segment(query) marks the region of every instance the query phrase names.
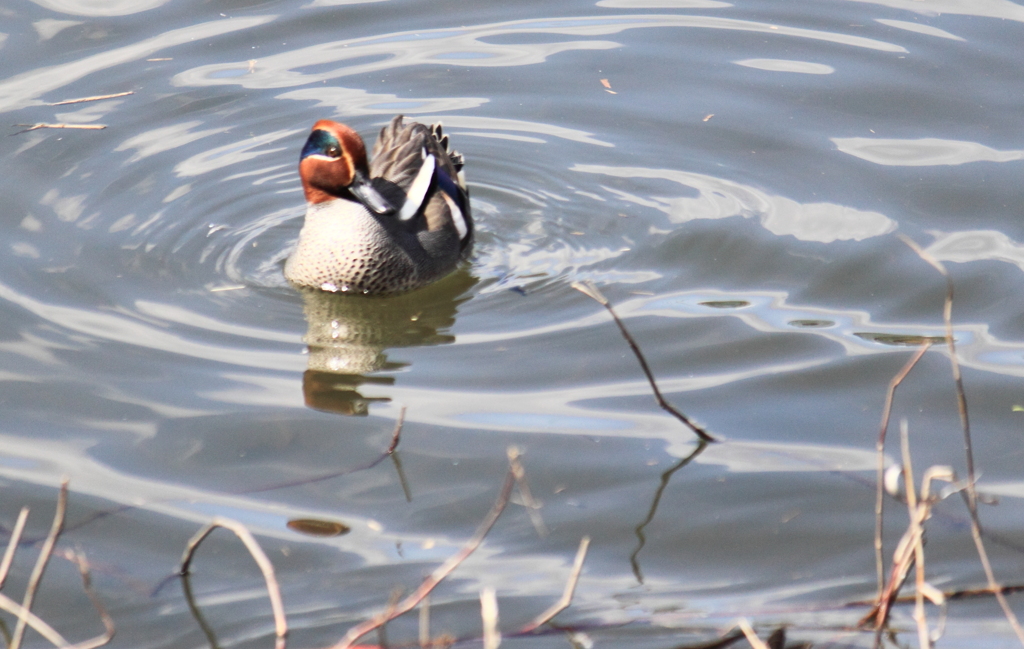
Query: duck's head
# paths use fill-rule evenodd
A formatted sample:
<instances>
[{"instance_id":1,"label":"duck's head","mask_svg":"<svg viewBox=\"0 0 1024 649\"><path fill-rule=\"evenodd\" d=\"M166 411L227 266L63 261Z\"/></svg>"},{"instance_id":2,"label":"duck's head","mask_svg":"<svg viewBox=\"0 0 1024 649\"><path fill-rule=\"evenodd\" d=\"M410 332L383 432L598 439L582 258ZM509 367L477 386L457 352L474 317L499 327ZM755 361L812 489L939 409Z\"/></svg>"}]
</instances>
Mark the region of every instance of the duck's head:
<instances>
[{"instance_id":1,"label":"duck's head","mask_svg":"<svg viewBox=\"0 0 1024 649\"><path fill-rule=\"evenodd\" d=\"M339 198L356 201L375 214L382 215L394 212L396 208L373 187L370 181L365 146L360 136L348 126L329 120L320 120L314 126L300 156L299 172L307 202L316 204Z\"/></svg>"}]
</instances>

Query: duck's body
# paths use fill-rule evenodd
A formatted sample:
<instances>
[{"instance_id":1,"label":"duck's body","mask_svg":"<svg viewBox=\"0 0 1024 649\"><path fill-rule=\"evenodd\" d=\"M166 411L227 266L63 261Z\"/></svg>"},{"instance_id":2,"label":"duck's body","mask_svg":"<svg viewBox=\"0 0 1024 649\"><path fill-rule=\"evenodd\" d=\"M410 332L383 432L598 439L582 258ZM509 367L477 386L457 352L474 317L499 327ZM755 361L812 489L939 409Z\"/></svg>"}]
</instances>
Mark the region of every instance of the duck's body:
<instances>
[{"instance_id":1,"label":"duck's body","mask_svg":"<svg viewBox=\"0 0 1024 649\"><path fill-rule=\"evenodd\" d=\"M325 119L316 123L302 153L299 169L307 202L307 212L296 249L285 264L285 277L295 284L331 291L377 294L394 293L418 288L449 274L469 253L474 235L468 197L460 172L463 158L447 148L447 139L437 125L430 127L417 123L404 124L402 116L397 116L380 133L369 166L361 138L351 128Z\"/></svg>"}]
</instances>

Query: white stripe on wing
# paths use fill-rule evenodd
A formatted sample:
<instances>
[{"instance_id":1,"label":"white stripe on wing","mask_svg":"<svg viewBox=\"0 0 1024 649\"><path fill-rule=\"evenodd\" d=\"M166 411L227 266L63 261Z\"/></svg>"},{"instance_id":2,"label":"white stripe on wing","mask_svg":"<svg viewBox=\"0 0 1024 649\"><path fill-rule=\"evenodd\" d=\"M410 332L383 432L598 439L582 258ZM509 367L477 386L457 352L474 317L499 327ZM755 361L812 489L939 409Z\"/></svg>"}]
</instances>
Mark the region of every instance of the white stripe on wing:
<instances>
[{"instance_id":1,"label":"white stripe on wing","mask_svg":"<svg viewBox=\"0 0 1024 649\"><path fill-rule=\"evenodd\" d=\"M411 219L419 210L424 202L425 196L431 184L435 168L436 160L432 154L427 154L426 149L423 149L424 161L417 175L407 190L406 200L397 217L403 221Z\"/></svg>"}]
</instances>

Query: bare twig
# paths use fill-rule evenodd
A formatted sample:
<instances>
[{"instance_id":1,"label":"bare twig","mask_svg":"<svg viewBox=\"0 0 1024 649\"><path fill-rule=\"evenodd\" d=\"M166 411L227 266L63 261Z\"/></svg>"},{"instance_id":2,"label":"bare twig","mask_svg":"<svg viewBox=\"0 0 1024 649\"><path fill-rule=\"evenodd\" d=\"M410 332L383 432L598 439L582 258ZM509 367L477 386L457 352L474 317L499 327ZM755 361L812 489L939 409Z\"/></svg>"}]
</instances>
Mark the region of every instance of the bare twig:
<instances>
[{"instance_id":1,"label":"bare twig","mask_svg":"<svg viewBox=\"0 0 1024 649\"><path fill-rule=\"evenodd\" d=\"M767 645L758 637L749 623L745 618L742 618L737 621L737 625L741 630L748 641L754 649L769 649Z\"/></svg>"},{"instance_id":2,"label":"bare twig","mask_svg":"<svg viewBox=\"0 0 1024 649\"><path fill-rule=\"evenodd\" d=\"M8 575L13 558L25 526L29 512L29 507L22 507L11 534L8 545L0 565L0 587L1 589Z\"/></svg>"},{"instance_id":3,"label":"bare twig","mask_svg":"<svg viewBox=\"0 0 1024 649\"><path fill-rule=\"evenodd\" d=\"M875 514L876 520L874 544L875 551L878 593L877 598L881 599L885 587L884 572L883 539L884 473L884 453L885 439L896 389L922 357L931 345L931 341L926 340L911 359L904 366L890 381L886 396L876 448L877 454L877 480Z\"/></svg>"},{"instance_id":4,"label":"bare twig","mask_svg":"<svg viewBox=\"0 0 1024 649\"><path fill-rule=\"evenodd\" d=\"M395 452L400 441L400 437L403 427L406 414L406 406L402 406L401 408L392 433L392 438L388 447L385 451L385 455L391 455Z\"/></svg>"},{"instance_id":5,"label":"bare twig","mask_svg":"<svg viewBox=\"0 0 1024 649\"><path fill-rule=\"evenodd\" d=\"M20 619L25 619L27 625L36 631L52 644L60 649L67 649L72 646L64 637L43 620L30 611L26 610L21 604L0 593L0 609L10 613L16 616Z\"/></svg>"},{"instance_id":6,"label":"bare twig","mask_svg":"<svg viewBox=\"0 0 1024 649\"><path fill-rule=\"evenodd\" d=\"M216 517L190 539L182 556L178 572L183 576L189 572L190 564L199 545L215 528L222 527L231 531L242 541L259 567L264 577L275 620L276 649L284 649L288 630L281 595L272 564L249 530L242 523L222 517Z\"/></svg>"},{"instance_id":7,"label":"bare twig","mask_svg":"<svg viewBox=\"0 0 1024 649\"><path fill-rule=\"evenodd\" d=\"M539 512L540 506L534 499L525 478L525 471L519 459L521 450L514 446L510 446L507 450L510 469L515 477L520 495L538 535L543 538L547 536L548 530Z\"/></svg>"},{"instance_id":8,"label":"bare twig","mask_svg":"<svg viewBox=\"0 0 1024 649\"><path fill-rule=\"evenodd\" d=\"M600 304L609 312L637 359L650 385L659 406L674 416L681 422L689 428L701 439L708 442L713 442L717 440L689 418L664 399L658 387L655 379L639 347L609 302L592 283L573 282L571 286Z\"/></svg>"},{"instance_id":9,"label":"bare twig","mask_svg":"<svg viewBox=\"0 0 1024 649\"><path fill-rule=\"evenodd\" d=\"M57 106L74 104L97 101L121 97L134 94L133 90L125 92L81 98L65 100L49 104L49 106Z\"/></svg>"},{"instance_id":10,"label":"bare twig","mask_svg":"<svg viewBox=\"0 0 1024 649\"><path fill-rule=\"evenodd\" d=\"M515 483L515 476L510 468L497 498L491 509L478 527L475 533L458 552L450 557L429 575L416 590L396 606L388 619L400 616L416 606L445 578L463 561L477 549L506 506ZM379 616L352 627L346 634L332 649L348 649L361 637L387 621Z\"/></svg>"},{"instance_id":11,"label":"bare twig","mask_svg":"<svg viewBox=\"0 0 1024 649\"><path fill-rule=\"evenodd\" d=\"M945 333L956 391L958 410L962 424L967 470L967 485L963 492L970 515L972 536L989 585L1020 643L1024 646L1024 631L1002 591L1002 587L996 579L983 541L980 520L977 507L976 477L968 413L965 392L953 334L952 319L952 304L954 293L954 287L952 279L946 268L942 264L910 238L903 235L898 235L919 257L938 271L946 279L946 292L943 310Z\"/></svg>"},{"instance_id":12,"label":"bare twig","mask_svg":"<svg viewBox=\"0 0 1024 649\"><path fill-rule=\"evenodd\" d=\"M550 620L556 615L569 606L571 602L584 562L591 537L586 536L581 539L575 559L574 564L562 596L557 602L521 629L519 633L527 633L536 629Z\"/></svg>"},{"instance_id":13,"label":"bare twig","mask_svg":"<svg viewBox=\"0 0 1024 649\"><path fill-rule=\"evenodd\" d=\"M27 620L25 613L30 612L36 592L54 548L58 537L63 527L67 505L68 489L68 478L62 478L53 520L50 531L41 548L39 556L28 581L22 603L23 610L19 616L11 642L10 649L19 649L24 636Z\"/></svg>"},{"instance_id":14,"label":"bare twig","mask_svg":"<svg viewBox=\"0 0 1024 649\"><path fill-rule=\"evenodd\" d=\"M116 631L113 620L92 587L90 570L87 558L81 550L65 552L65 558L75 563L79 570L83 583L83 589L99 615L105 631L101 634L93 638L74 645L72 649L95 649L108 643L113 637Z\"/></svg>"},{"instance_id":15,"label":"bare twig","mask_svg":"<svg viewBox=\"0 0 1024 649\"><path fill-rule=\"evenodd\" d=\"M483 645L484 649L498 649L501 642L501 634L498 628L498 607L495 590L489 586L480 591L481 611L481 615L483 631Z\"/></svg>"},{"instance_id":16,"label":"bare twig","mask_svg":"<svg viewBox=\"0 0 1024 649\"><path fill-rule=\"evenodd\" d=\"M34 124L19 124L16 126L24 126L28 127L11 135L15 135L40 129L65 129L88 130L102 130L108 127L106 125L96 124L67 124L38 123Z\"/></svg>"},{"instance_id":17,"label":"bare twig","mask_svg":"<svg viewBox=\"0 0 1024 649\"><path fill-rule=\"evenodd\" d=\"M900 426L901 440L901 451L903 466L907 505L910 522L908 532L916 566L916 578L914 618L918 632L919 649L930 649L932 645L929 637L926 614L924 608L924 569L923 530L914 477L909 444L909 433L907 420L903 419Z\"/></svg>"}]
</instances>

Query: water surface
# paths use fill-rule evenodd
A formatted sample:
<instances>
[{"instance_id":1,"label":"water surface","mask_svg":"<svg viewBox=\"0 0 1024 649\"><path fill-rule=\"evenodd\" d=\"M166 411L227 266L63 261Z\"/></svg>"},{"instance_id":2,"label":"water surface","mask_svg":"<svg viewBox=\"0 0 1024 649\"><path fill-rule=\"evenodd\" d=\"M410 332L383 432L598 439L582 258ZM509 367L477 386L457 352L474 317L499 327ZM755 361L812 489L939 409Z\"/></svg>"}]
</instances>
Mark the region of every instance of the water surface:
<instances>
[{"instance_id":1,"label":"water surface","mask_svg":"<svg viewBox=\"0 0 1024 649\"><path fill-rule=\"evenodd\" d=\"M969 3L905 0L764 3L700 0L480 3L388 1L214 2L35 0L5 9L0 38L0 108L8 124L106 125L105 130L10 130L1 143L0 277L3 524L9 530L22 503L33 507L28 537L44 534L61 476L71 479L71 511L62 546L85 549L119 631L113 647L207 646L176 582L165 583L190 535L217 514L251 527L278 570L296 647L327 645L384 607L393 588L411 589L470 536L498 493L510 444L518 446L550 535L539 539L524 508L511 505L483 545L433 596L432 629L478 638L478 591L497 589L503 629L513 631L558 598L581 536L594 538L573 606L555 620L605 646L669 647L711 639L741 616L821 646L869 646L871 638L844 631L863 611L841 606L873 596L874 445L887 384L925 337L942 337L943 278L895 235L910 237L947 265L957 291L953 312L982 488L1001 500L982 511L996 573L1008 584L1020 581L1024 321L1016 296L1024 286L1019 37L1024 8L1005 0ZM386 301L300 294L280 274L305 210L295 164L310 124L323 117L345 121L369 140L397 112L423 122L442 121L465 159L478 235L473 261L437 286ZM274 630L258 572L235 540L218 532L199 553L192 588L221 646L268 646ZM945 347L936 344L899 390L893 416L908 418L916 468L949 463L964 475L963 444ZM928 572L944 590L984 585L960 501L950 499L929 523ZM71 565L56 559L36 610L75 642L99 628ZM643 349L666 397L724 441L701 450L685 427L655 404L641 370L606 311L570 286L591 280L608 296ZM943 647L1008 646L1014 637L994 601L953 603ZM298 517L336 521L351 529L341 536L307 536L286 525ZM397 458L376 464L404 407L406 416ZM34 554L26 545L5 593L20 594ZM887 552L906 525L906 512L893 502L887 522ZM388 627L392 643L416 641L412 614ZM565 647L565 635L550 632L508 645ZM127 92L132 95L56 107L59 100ZM910 609L899 608L894 623L911 630Z\"/></svg>"}]
</instances>

